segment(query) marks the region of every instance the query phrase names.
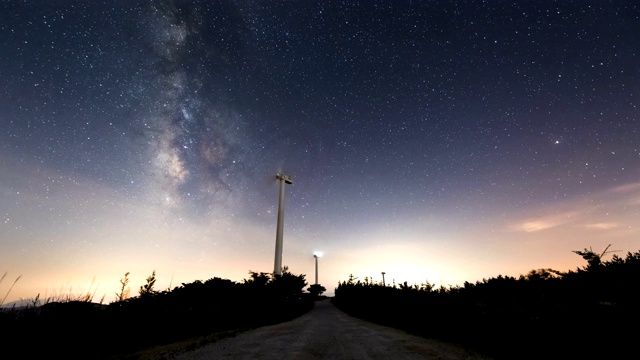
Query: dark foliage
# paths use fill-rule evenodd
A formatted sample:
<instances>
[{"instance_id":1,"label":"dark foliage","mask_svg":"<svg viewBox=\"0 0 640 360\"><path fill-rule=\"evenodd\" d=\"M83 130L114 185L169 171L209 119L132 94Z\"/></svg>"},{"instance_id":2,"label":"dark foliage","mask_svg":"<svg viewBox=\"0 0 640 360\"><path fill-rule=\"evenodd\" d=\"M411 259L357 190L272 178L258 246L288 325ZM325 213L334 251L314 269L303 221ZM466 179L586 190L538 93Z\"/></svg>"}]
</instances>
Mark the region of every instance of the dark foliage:
<instances>
[{"instance_id":1,"label":"dark foliage","mask_svg":"<svg viewBox=\"0 0 640 360\"><path fill-rule=\"evenodd\" d=\"M463 287L439 288L435 289L430 284L410 286L406 283L396 286L385 286L377 283L355 281L353 277L339 284L335 291L334 303L348 313L368 320L403 329L416 334L456 342L486 353L498 359L567 359L624 358L626 354L635 354L636 329L640 315L640 252L630 253L624 259L615 255L610 261L601 261L601 255L586 251L578 253L588 261L588 267L563 273L549 269L535 270L518 278L500 276L472 284L467 282Z\"/></svg>"},{"instance_id":2,"label":"dark foliage","mask_svg":"<svg viewBox=\"0 0 640 360\"><path fill-rule=\"evenodd\" d=\"M0 338L3 343L2 347L6 354L20 354L20 358L32 358L63 353L64 358L89 358L96 359L119 358L149 346L171 343L193 337L231 330L247 329L292 319L310 310L313 305L312 299L301 292L306 285L305 275L295 275L286 271L282 274L274 277L270 274L250 272L250 278L240 283L215 277L204 282L199 280L176 287L170 291L154 291L155 273L149 277L139 296L105 305L79 301L57 302L18 311L0 311Z\"/></svg>"},{"instance_id":3,"label":"dark foliage","mask_svg":"<svg viewBox=\"0 0 640 360\"><path fill-rule=\"evenodd\" d=\"M319 299L322 294L326 291L326 288L323 286L319 284L314 284L309 286L308 290L311 295L314 299Z\"/></svg>"}]
</instances>

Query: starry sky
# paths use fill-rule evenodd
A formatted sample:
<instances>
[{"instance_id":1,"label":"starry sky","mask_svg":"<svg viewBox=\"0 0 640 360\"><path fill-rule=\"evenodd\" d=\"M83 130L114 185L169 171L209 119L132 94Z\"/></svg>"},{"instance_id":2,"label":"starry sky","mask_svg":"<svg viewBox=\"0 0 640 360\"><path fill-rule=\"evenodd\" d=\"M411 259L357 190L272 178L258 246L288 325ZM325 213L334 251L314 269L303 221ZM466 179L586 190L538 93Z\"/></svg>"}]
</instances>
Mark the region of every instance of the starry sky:
<instances>
[{"instance_id":1,"label":"starry sky","mask_svg":"<svg viewBox=\"0 0 640 360\"><path fill-rule=\"evenodd\" d=\"M159 291L214 276L240 281L251 271L273 272L279 185L275 174L285 172L295 183L286 187L283 265L314 283L314 251L321 251L319 281L332 293L338 282L355 277L400 282L454 286L500 275L518 276L537 268L574 269L587 263L572 251L592 247L597 253L609 245L621 255L640 250L640 123L640 6L634 1L128 1L0 1L0 274L8 273L0 288L3 297L16 276L22 276L5 300L56 297L90 292L110 303L125 272L130 272L132 295L155 269Z\"/></svg>"}]
</instances>

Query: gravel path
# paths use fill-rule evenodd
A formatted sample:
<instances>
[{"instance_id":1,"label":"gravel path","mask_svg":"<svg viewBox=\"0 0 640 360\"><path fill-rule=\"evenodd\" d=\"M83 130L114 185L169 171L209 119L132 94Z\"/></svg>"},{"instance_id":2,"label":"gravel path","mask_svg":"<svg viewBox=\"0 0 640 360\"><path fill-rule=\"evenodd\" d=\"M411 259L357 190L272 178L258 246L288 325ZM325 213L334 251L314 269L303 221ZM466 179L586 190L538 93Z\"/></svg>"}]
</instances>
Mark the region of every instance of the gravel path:
<instances>
[{"instance_id":1,"label":"gravel path","mask_svg":"<svg viewBox=\"0 0 640 360\"><path fill-rule=\"evenodd\" d=\"M292 321L264 327L237 335L231 338L226 338L193 351L178 355L175 359L322 359L423 359L454 360L489 359L472 353L458 346L431 339L420 338L395 329L367 322L350 316L337 309L329 300L315 302L314 310Z\"/></svg>"}]
</instances>

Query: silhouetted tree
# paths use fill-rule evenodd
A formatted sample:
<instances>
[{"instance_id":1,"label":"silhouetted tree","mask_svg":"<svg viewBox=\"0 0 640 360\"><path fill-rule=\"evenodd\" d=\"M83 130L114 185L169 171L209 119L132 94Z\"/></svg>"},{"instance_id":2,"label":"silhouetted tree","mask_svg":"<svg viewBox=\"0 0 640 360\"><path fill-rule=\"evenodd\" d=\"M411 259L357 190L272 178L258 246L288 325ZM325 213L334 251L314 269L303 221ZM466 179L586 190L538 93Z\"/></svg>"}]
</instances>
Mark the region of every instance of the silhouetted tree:
<instances>
[{"instance_id":1,"label":"silhouetted tree","mask_svg":"<svg viewBox=\"0 0 640 360\"><path fill-rule=\"evenodd\" d=\"M146 284L140 287L139 294L141 297L146 296L155 295L154 286L156 282L156 273L154 269L152 273L146 280Z\"/></svg>"},{"instance_id":2,"label":"silhouetted tree","mask_svg":"<svg viewBox=\"0 0 640 360\"><path fill-rule=\"evenodd\" d=\"M249 286L253 288L260 288L266 286L271 280L271 275L270 273L262 272L258 273L258 272L249 271L250 277L249 279L244 279L243 282L244 284Z\"/></svg>"},{"instance_id":3,"label":"silhouetted tree","mask_svg":"<svg viewBox=\"0 0 640 360\"><path fill-rule=\"evenodd\" d=\"M120 281L121 287L119 293L115 293L116 295L116 301L122 301L126 300L129 296L130 292L130 290L127 286L130 280L128 277L130 273L126 272L124 276Z\"/></svg>"},{"instance_id":4,"label":"silhouetted tree","mask_svg":"<svg viewBox=\"0 0 640 360\"><path fill-rule=\"evenodd\" d=\"M607 246L601 254L589 249L574 252L587 260L589 267L575 271L560 272L552 269L536 269L518 278L501 275L473 283L465 282L463 287L453 286L428 290L430 286L411 286L405 281L393 287L374 286L355 280L354 275L349 275L349 280L338 283L332 302L347 313L386 325L400 328L413 333L460 343L485 351L495 359L539 359L554 353L553 358L624 358L623 353L634 351L636 333L628 331L628 326L639 322L640 287L637 280L640 276L640 252L629 253L625 259L614 255L609 262L601 258L612 251ZM585 344L610 343L620 344L614 350L610 347L585 346ZM552 328L555 336L546 336L541 341L541 335L548 334ZM380 309L395 309L392 311L380 311Z\"/></svg>"},{"instance_id":5,"label":"silhouetted tree","mask_svg":"<svg viewBox=\"0 0 640 360\"><path fill-rule=\"evenodd\" d=\"M531 270L527 275L523 277L523 279L530 280L546 280L554 278L560 278L564 275L562 273L556 270L549 268L544 269L539 269Z\"/></svg>"},{"instance_id":6,"label":"silhouetted tree","mask_svg":"<svg viewBox=\"0 0 640 360\"><path fill-rule=\"evenodd\" d=\"M284 272L280 275L274 275L272 280L269 284L270 287L286 297L291 296L298 297L301 295L304 288L307 284L304 274L299 275L295 275L288 271L286 267Z\"/></svg>"},{"instance_id":7,"label":"silhouetted tree","mask_svg":"<svg viewBox=\"0 0 640 360\"><path fill-rule=\"evenodd\" d=\"M610 243L601 254L594 253L590 246L588 251L585 247L584 251L572 251L575 253L583 257L588 263L587 269L592 270L600 265L601 265L601 260L611 245Z\"/></svg>"},{"instance_id":8,"label":"silhouetted tree","mask_svg":"<svg viewBox=\"0 0 640 360\"><path fill-rule=\"evenodd\" d=\"M312 284L314 285L310 285L308 289L309 293L311 294L313 298L316 298L326 291L326 288L323 286L319 284Z\"/></svg>"}]
</instances>

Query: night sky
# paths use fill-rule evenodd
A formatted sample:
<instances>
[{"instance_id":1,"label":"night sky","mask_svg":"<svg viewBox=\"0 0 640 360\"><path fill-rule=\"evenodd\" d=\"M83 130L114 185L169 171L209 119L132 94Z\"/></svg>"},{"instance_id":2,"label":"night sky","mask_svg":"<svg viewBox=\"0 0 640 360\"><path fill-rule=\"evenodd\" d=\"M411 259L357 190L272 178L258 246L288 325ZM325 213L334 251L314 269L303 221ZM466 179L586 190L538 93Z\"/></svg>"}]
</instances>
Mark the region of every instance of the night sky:
<instances>
[{"instance_id":1,"label":"night sky","mask_svg":"<svg viewBox=\"0 0 640 360\"><path fill-rule=\"evenodd\" d=\"M125 272L130 272L132 296L154 269L159 290L216 276L241 282L252 271L273 272L279 184L274 176L283 170L295 183L286 186L283 265L314 283L314 251L321 251L319 281L332 293L338 282L355 277L399 282L459 285L500 275L518 276L537 268L574 269L587 263L572 251L591 247L598 253L608 245L620 255L640 250L640 5L632 1L102 1L0 1L0 274L8 273L0 288L3 297L16 276L22 275L6 301L93 292L111 302Z\"/></svg>"}]
</instances>

